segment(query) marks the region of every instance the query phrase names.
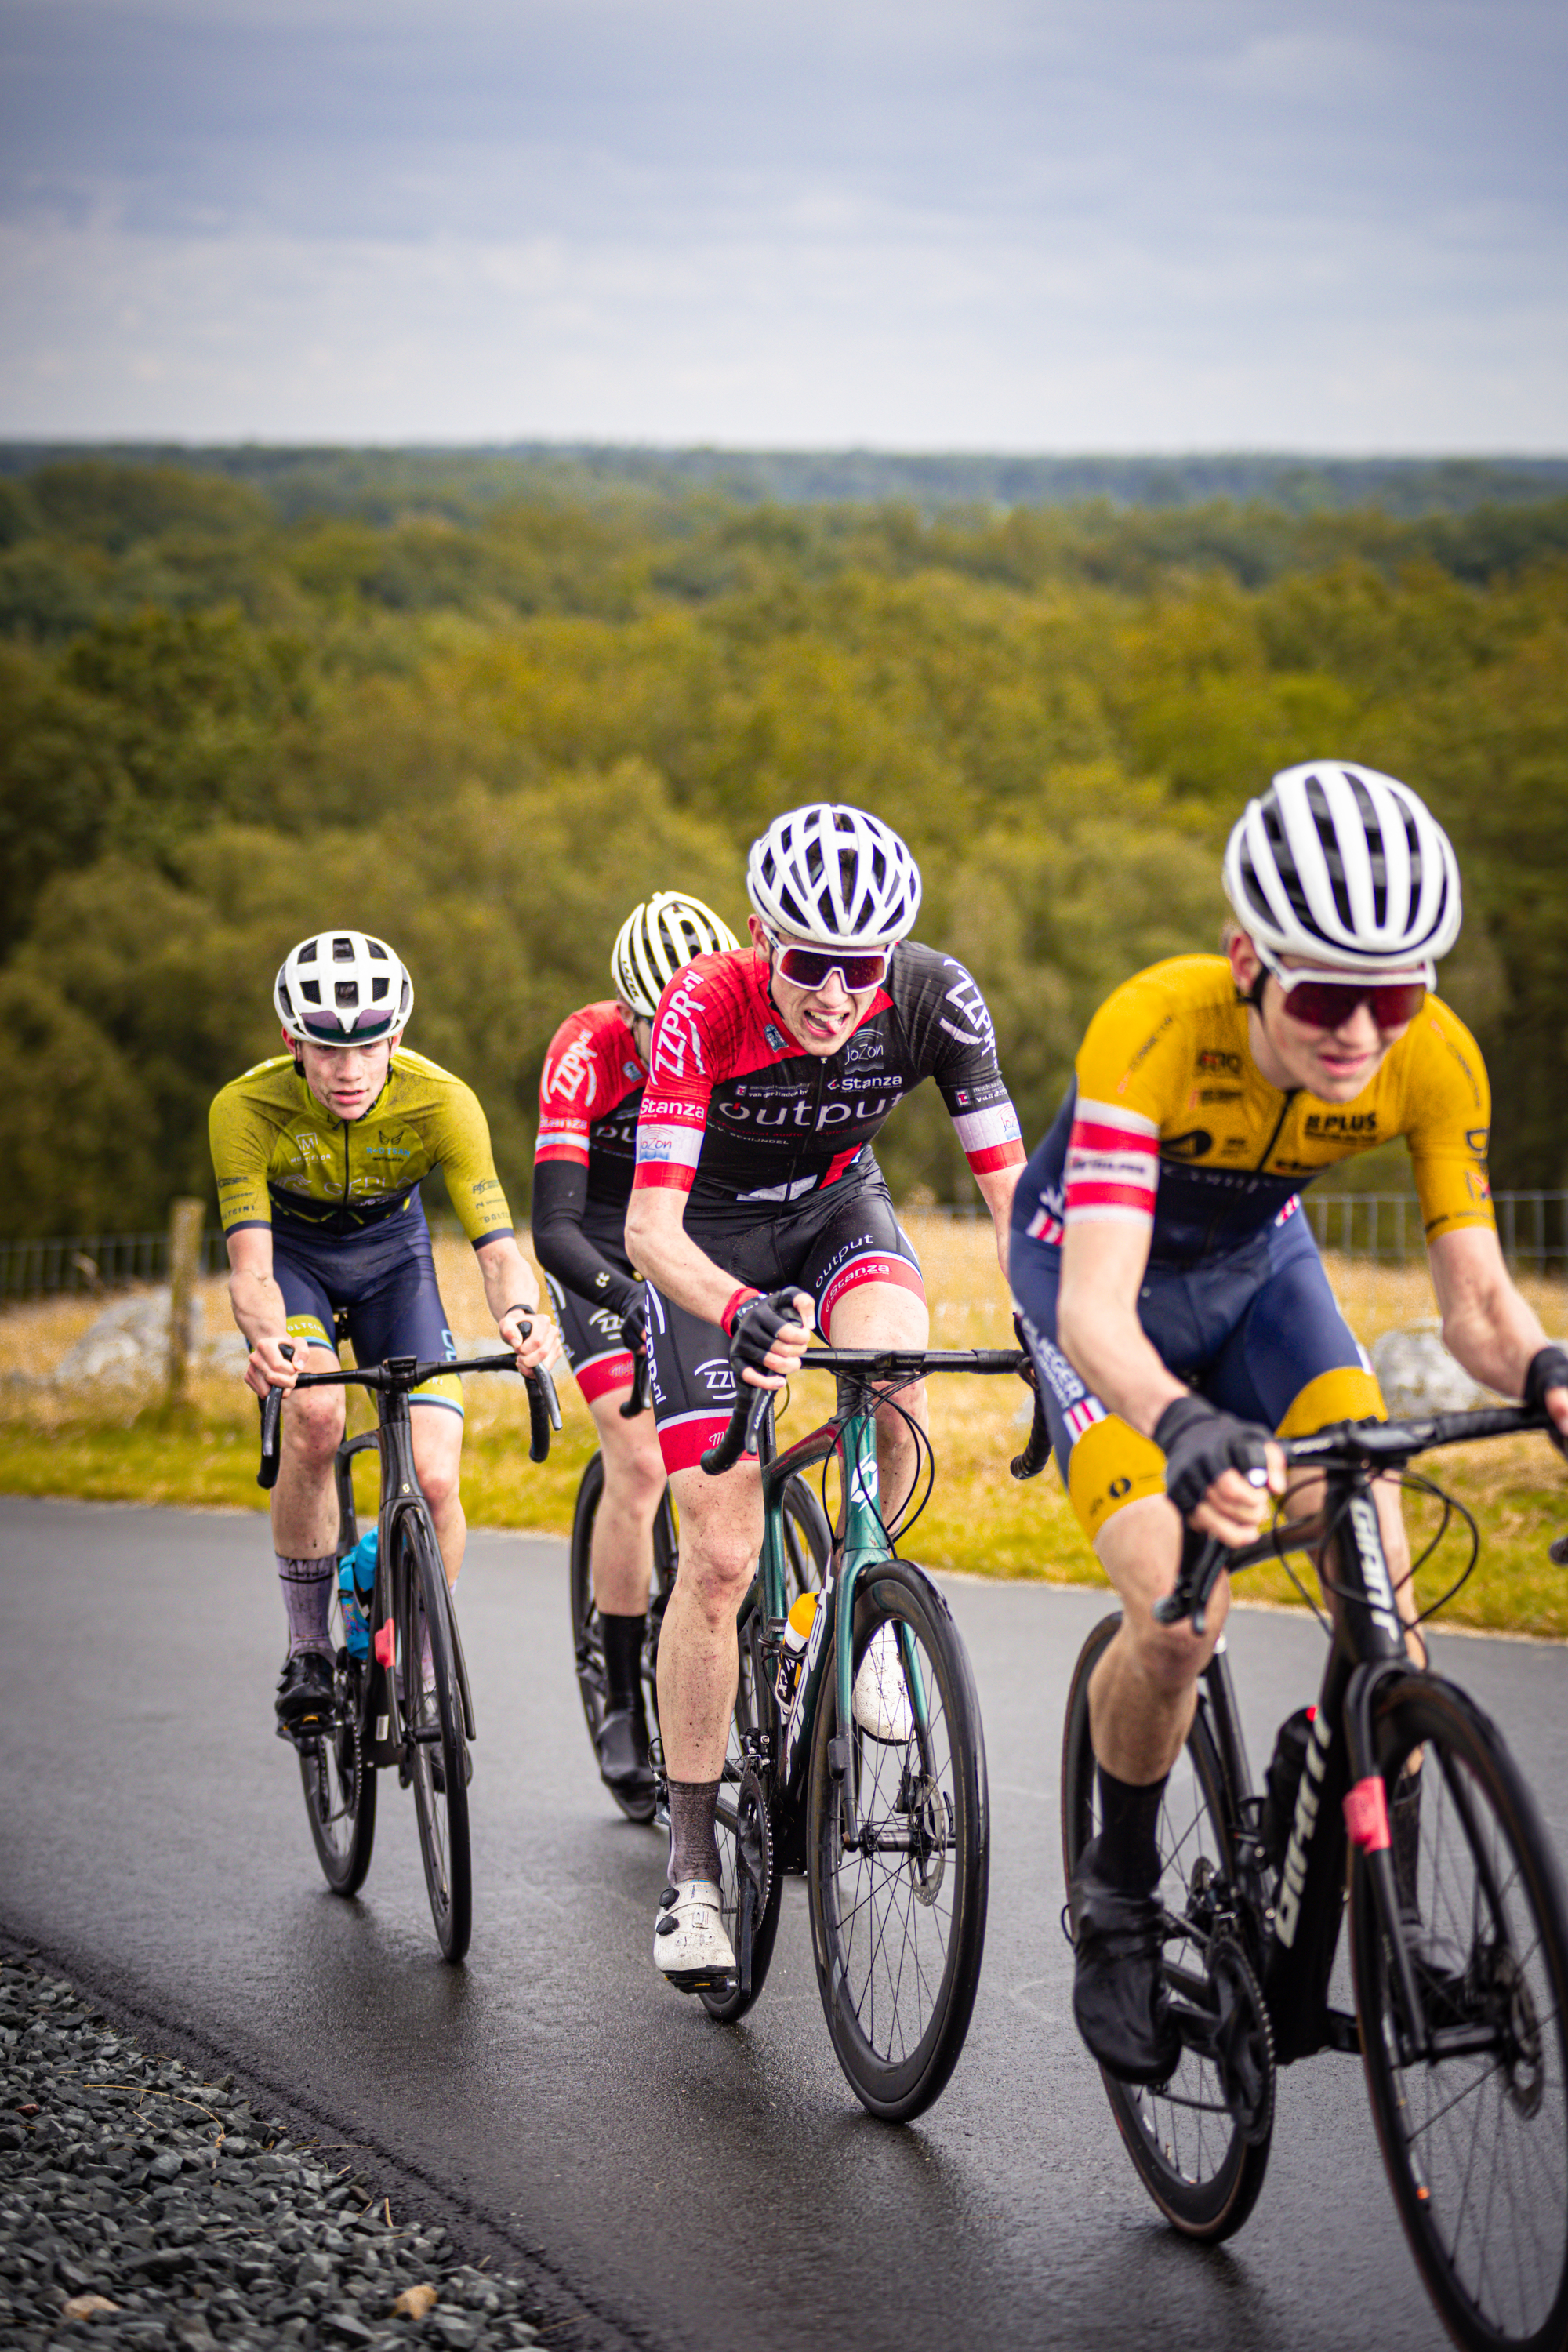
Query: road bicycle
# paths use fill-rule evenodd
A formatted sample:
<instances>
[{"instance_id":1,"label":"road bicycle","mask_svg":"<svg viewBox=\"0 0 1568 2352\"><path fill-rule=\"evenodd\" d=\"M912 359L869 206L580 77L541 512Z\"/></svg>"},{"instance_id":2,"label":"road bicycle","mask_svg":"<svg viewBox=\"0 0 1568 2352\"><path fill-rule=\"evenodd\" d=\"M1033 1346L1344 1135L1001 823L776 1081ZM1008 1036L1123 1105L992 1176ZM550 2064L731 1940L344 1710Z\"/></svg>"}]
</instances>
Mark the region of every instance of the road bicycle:
<instances>
[{"instance_id":1,"label":"road bicycle","mask_svg":"<svg viewBox=\"0 0 1568 2352\"><path fill-rule=\"evenodd\" d=\"M596 1449L584 1466L575 1502L570 1549L570 1603L575 1671L588 1734L597 1760L599 1730L605 1715L607 1684L603 1635L592 1578L592 1539L604 1486L603 1457ZM657 1670L659 1634L679 1565L678 1526L668 1485L654 1520L652 1575L641 1664L651 1762L656 1778L656 1794L650 1804L627 1800L611 1788L609 1792L629 1819L668 1826L662 1750L658 1731ZM821 1503L803 1478L789 1481L783 1498L786 1607L805 1591L820 1588L831 1541ZM649 1408L647 1360L639 1357L632 1396L620 1406L622 1416L628 1419Z\"/></svg>"},{"instance_id":2,"label":"road bicycle","mask_svg":"<svg viewBox=\"0 0 1568 2352\"><path fill-rule=\"evenodd\" d=\"M1407 1465L1426 1450L1548 1427L1538 1410L1508 1407L1383 1423L1342 1423L1281 1444L1289 1465L1322 1475L1321 1508L1238 1550L1190 1540L1176 1589L1157 1612L1167 1623L1189 1615L1197 1630L1218 1573L1310 1548L1333 1615L1317 1706L1282 1727L1264 1791L1254 1790L1224 1640L1205 1676L1184 1759L1170 1779L1159 1822L1165 1975L1183 2053L1168 2081L1145 2089L1103 2075L1114 2116L1137 2171L1166 2219L1189 2237L1217 2242L1241 2226L1259 2194L1270 2146L1277 2068L1323 2049L1361 2054L1382 2155L1416 2266L1450 2334L1463 2347L1560 2352L1568 2339L1568 1932L1558 1860L1530 1791L1496 1727L1456 1683L1411 1663L1381 1536L1371 1479L1389 1472L1444 1506L1433 1549L1455 1513L1469 1526L1471 1567L1479 1543L1468 1512ZM1121 1618L1109 1617L1088 1637L1068 1695L1061 1772L1064 1861L1068 1876L1099 1822L1088 1683ZM1353 2011L1330 2000L1335 1952L1346 1910Z\"/></svg>"},{"instance_id":3,"label":"road bicycle","mask_svg":"<svg viewBox=\"0 0 1568 2352\"><path fill-rule=\"evenodd\" d=\"M982 1962L988 1888L988 1791L982 1722L967 1654L946 1601L924 1570L897 1555L896 1540L919 1514L883 1516L879 1497L876 1412L931 1372L1024 1373L1026 1360L1016 1350L925 1351L811 1348L801 1369L836 1375L835 1413L782 1454L774 1449L773 1391L746 1389L721 1439L701 1457L704 1470L720 1475L746 1453L759 1458L765 1526L757 1575L738 1609L739 1685L718 1811L722 1913L738 1963L734 1974L696 1990L710 2014L726 2022L742 2016L762 1991L775 1945L784 1876L805 1875L817 1984L834 2048L849 2084L871 2115L900 2122L921 2113L945 2087L965 2042ZM782 1677L789 1581L784 1499L792 1481L836 1460L840 1497L829 1564L793 1691ZM935 1470L928 1441L910 1420L929 1470ZM1044 1443L1037 1402L1033 1454Z\"/></svg>"},{"instance_id":4,"label":"road bicycle","mask_svg":"<svg viewBox=\"0 0 1568 2352\"><path fill-rule=\"evenodd\" d=\"M378 1769L395 1767L401 1786L412 1786L424 1869L437 1942L446 1959L458 1961L468 1948L473 1918L466 1744L476 1737L473 1702L452 1600L431 1515L414 1465L409 1399L414 1389L440 1374L518 1370L510 1352L458 1361L390 1358L382 1365L300 1375L297 1388L358 1384L375 1394L378 1428L340 1444L333 1465L341 1522L335 1557L346 1554L359 1539L352 1476L354 1457L374 1447L380 1468L379 1539L374 1598L365 1612L372 1641L363 1659L350 1652L336 1589L331 1605L336 1653L329 1730L296 1738L307 1814L322 1872L335 1894L353 1895L368 1873L374 1833ZM531 1461L543 1462L561 1413L547 1371L524 1373L529 1393ZM282 1391L273 1387L262 1402L260 1486L277 1484Z\"/></svg>"}]
</instances>

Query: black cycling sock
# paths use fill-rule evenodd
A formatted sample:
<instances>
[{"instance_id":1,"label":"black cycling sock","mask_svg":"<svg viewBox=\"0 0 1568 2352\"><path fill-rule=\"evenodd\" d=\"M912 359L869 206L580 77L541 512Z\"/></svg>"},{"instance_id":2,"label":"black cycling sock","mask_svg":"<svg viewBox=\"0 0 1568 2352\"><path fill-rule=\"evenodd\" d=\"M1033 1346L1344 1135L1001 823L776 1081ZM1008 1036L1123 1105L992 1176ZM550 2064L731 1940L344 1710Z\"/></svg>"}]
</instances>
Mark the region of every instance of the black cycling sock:
<instances>
[{"instance_id":1,"label":"black cycling sock","mask_svg":"<svg viewBox=\"0 0 1568 2352\"><path fill-rule=\"evenodd\" d=\"M719 1782L687 1783L671 1780L668 1783L670 1832L669 1881L673 1885L700 1879L721 1887L723 1878L714 1831Z\"/></svg>"},{"instance_id":2,"label":"black cycling sock","mask_svg":"<svg viewBox=\"0 0 1568 2352\"><path fill-rule=\"evenodd\" d=\"M289 1625L290 1659L310 1651L329 1656L331 1653L330 1617L331 1601L337 1577L337 1559L301 1559L275 1555Z\"/></svg>"},{"instance_id":3,"label":"black cycling sock","mask_svg":"<svg viewBox=\"0 0 1568 2352\"><path fill-rule=\"evenodd\" d=\"M1149 1784L1130 1784L1117 1780L1100 1764L1097 1768L1100 1803L1101 1827L1097 1845L1102 1875L1119 1890L1138 1895L1152 1894L1162 1874L1157 1843L1158 1818L1168 1774Z\"/></svg>"},{"instance_id":4,"label":"black cycling sock","mask_svg":"<svg viewBox=\"0 0 1568 2352\"><path fill-rule=\"evenodd\" d=\"M641 1700L641 1657L646 1622L645 1614L626 1615L600 1612L606 1675L606 1711L637 1710Z\"/></svg>"}]
</instances>

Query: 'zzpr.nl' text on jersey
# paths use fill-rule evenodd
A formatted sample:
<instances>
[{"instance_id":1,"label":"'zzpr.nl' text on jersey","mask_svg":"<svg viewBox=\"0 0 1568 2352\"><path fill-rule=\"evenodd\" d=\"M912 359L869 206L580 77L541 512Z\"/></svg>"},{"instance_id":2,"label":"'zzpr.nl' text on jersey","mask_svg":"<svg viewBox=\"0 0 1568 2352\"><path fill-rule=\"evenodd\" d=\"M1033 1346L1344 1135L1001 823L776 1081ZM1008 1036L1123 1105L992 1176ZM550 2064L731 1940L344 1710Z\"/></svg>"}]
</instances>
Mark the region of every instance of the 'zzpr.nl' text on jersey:
<instances>
[{"instance_id":1,"label":"'zzpr.nl' text on jersey","mask_svg":"<svg viewBox=\"0 0 1568 2352\"><path fill-rule=\"evenodd\" d=\"M691 1192L688 1223L765 1219L824 1188L877 1171L869 1145L898 1102L927 1076L934 1077L973 1170L980 1175L1023 1160L1019 1124L999 1070L992 1021L979 988L961 963L907 940L896 948L887 982L870 997L854 1032L831 1056L811 1055L785 1031L770 994L766 958L752 949L699 958L678 971L661 997L637 1130L636 1187L666 1186Z\"/></svg>"}]
</instances>

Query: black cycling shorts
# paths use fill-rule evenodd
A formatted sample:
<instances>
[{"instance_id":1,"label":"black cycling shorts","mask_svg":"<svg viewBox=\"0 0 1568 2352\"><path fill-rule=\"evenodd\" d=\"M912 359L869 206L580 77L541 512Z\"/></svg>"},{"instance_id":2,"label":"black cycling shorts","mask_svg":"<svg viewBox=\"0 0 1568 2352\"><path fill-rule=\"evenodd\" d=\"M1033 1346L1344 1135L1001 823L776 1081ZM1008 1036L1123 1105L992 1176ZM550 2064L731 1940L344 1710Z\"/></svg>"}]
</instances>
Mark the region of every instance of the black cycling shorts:
<instances>
[{"instance_id":1,"label":"black cycling shorts","mask_svg":"<svg viewBox=\"0 0 1568 2352\"><path fill-rule=\"evenodd\" d=\"M288 1336L337 1355L334 1333L336 1311L344 1308L356 1363L365 1367L397 1354L426 1360L455 1360L457 1352L438 1289L424 1211L416 1197L400 1215L346 1236L327 1236L282 1220L273 1225L273 1274L285 1300ZM411 1404L439 1405L463 1414L461 1381L457 1374L442 1374L413 1391Z\"/></svg>"},{"instance_id":2,"label":"black cycling shorts","mask_svg":"<svg viewBox=\"0 0 1568 2352\"><path fill-rule=\"evenodd\" d=\"M635 1372L634 1358L621 1342L622 1314L567 1288L546 1271L542 1276L554 1307L566 1356L584 1400L591 1403L602 1395L631 1388ZM614 1253L605 1253L616 1263Z\"/></svg>"},{"instance_id":3,"label":"black cycling shorts","mask_svg":"<svg viewBox=\"0 0 1568 2352\"><path fill-rule=\"evenodd\" d=\"M796 1286L813 1297L819 1331L829 1339L834 1308L848 1291L868 1281L891 1281L925 1299L918 1257L899 1222L879 1171L872 1181L837 1199L831 1191L818 1195L797 1215L770 1220L742 1235L710 1236L687 1220L688 1234L729 1273L763 1292ZM730 1418L737 1393L725 1332L678 1306L648 1282L648 1354L653 1406L667 1474L691 1466L723 1431Z\"/></svg>"}]
</instances>

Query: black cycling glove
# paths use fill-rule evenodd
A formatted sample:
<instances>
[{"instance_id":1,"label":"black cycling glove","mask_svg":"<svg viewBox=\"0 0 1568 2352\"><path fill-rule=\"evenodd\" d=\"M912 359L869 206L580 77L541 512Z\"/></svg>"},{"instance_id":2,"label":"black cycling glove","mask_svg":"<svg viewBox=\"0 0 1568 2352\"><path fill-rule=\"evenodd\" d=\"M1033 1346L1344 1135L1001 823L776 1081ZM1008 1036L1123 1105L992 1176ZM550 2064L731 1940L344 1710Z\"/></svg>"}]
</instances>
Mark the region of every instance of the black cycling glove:
<instances>
[{"instance_id":1,"label":"black cycling glove","mask_svg":"<svg viewBox=\"0 0 1568 2352\"><path fill-rule=\"evenodd\" d=\"M1163 1412L1152 1435L1165 1456L1165 1492L1184 1518L1202 1502L1209 1487L1229 1468L1245 1472L1266 1467L1267 1430L1244 1423L1194 1395L1175 1399Z\"/></svg>"},{"instance_id":2,"label":"black cycling glove","mask_svg":"<svg viewBox=\"0 0 1568 2352\"><path fill-rule=\"evenodd\" d=\"M803 1328L795 1305L795 1292L790 1289L745 1300L735 1309L731 1327L730 1363L738 1371L746 1369L767 1373L766 1359L784 1327Z\"/></svg>"},{"instance_id":3,"label":"black cycling glove","mask_svg":"<svg viewBox=\"0 0 1568 2352\"><path fill-rule=\"evenodd\" d=\"M620 1331L622 1346L636 1357L645 1353L647 1339L647 1306L646 1290L639 1285L622 1314Z\"/></svg>"},{"instance_id":4,"label":"black cycling glove","mask_svg":"<svg viewBox=\"0 0 1568 2352\"><path fill-rule=\"evenodd\" d=\"M1537 1351L1527 1368L1523 1393L1523 1402L1536 1410L1543 1410L1546 1391L1551 1389L1568 1388L1568 1349L1552 1342ZM1561 1453L1568 1454L1568 1442L1553 1423L1547 1432Z\"/></svg>"}]
</instances>

